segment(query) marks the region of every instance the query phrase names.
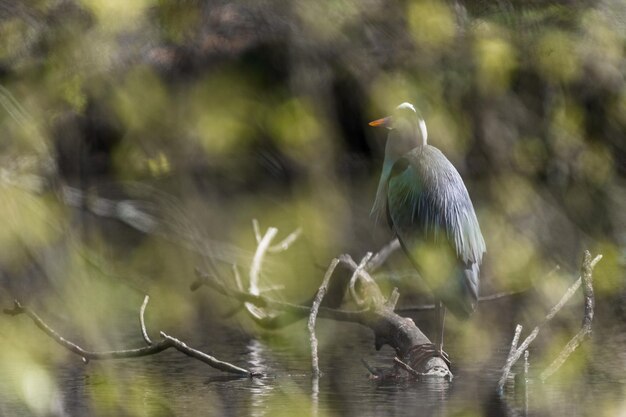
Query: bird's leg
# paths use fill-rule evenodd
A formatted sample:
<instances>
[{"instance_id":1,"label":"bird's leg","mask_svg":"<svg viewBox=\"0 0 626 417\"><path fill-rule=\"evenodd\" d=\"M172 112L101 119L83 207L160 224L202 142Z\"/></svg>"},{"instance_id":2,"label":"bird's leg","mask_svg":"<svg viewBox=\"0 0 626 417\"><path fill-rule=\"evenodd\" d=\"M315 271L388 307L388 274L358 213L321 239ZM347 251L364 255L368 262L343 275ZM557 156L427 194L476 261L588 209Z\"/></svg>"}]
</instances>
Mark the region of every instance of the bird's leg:
<instances>
[{"instance_id":1,"label":"bird's leg","mask_svg":"<svg viewBox=\"0 0 626 417\"><path fill-rule=\"evenodd\" d=\"M435 345L438 352L443 357L443 344L445 321L446 309L441 300L435 300L436 322L436 338Z\"/></svg>"}]
</instances>

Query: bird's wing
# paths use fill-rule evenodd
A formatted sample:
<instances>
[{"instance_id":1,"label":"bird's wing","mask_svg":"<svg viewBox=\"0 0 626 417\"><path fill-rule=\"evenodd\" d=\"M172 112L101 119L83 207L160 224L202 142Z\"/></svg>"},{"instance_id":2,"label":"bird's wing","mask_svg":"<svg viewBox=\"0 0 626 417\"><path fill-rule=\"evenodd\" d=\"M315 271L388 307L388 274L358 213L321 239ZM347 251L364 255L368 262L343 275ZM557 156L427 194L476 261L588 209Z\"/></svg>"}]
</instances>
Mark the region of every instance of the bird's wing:
<instances>
[{"instance_id":1,"label":"bird's wing","mask_svg":"<svg viewBox=\"0 0 626 417\"><path fill-rule=\"evenodd\" d=\"M468 193L458 172L439 150L431 146L425 146L411 151L395 163L389 178L387 195L388 205L388 216L392 227L403 243L408 246L419 240L433 242L447 242L452 245L459 260L468 265L481 263L483 254L486 250L485 243Z\"/></svg>"}]
</instances>

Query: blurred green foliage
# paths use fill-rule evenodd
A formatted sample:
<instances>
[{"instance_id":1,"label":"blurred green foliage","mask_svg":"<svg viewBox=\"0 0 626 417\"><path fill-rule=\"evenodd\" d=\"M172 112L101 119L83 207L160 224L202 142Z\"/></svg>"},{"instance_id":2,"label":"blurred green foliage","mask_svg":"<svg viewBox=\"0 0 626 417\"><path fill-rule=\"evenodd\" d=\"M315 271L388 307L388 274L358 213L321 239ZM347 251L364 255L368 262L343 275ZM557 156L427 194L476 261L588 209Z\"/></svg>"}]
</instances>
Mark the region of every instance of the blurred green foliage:
<instances>
[{"instance_id":1,"label":"blurred green foliage","mask_svg":"<svg viewBox=\"0 0 626 417\"><path fill-rule=\"evenodd\" d=\"M379 247L391 238L384 224L375 225L369 215L380 167L386 132L367 129L367 121L383 116L403 100L417 104L429 127L429 143L441 149L461 172L472 197L489 250L482 270L484 293L534 288L512 301L486 303L470 322L449 321L449 347L459 367L494 368L517 322L533 327L575 278L584 247L605 255L596 272L597 326L624 334L626 242L626 56L626 9L620 1L581 2L328 0L324 1L70 0L0 1L0 271L0 301L7 306L17 297L37 309L72 339L101 350L140 345L136 315L144 293L152 295L148 320L152 331L171 330L190 338L226 330L255 338L268 336L241 314L231 316L236 303L205 290L193 295L187 291L196 267L212 269L232 285L231 265L236 262L246 276L256 247L250 221L258 217L263 228L279 227L279 239L301 226L304 235L288 252L267 255L260 281L273 297L301 301L312 295L330 258L345 252L358 256ZM38 415L62 415L66 387L60 375L76 361L20 317L0 321L0 336L10 342L0 354L1 389L17 408ZM99 367L86 369L83 408L96 415L151 415L141 405L172 394L168 372L145 375L149 368ZM575 354L552 391L535 392L539 411L562 413L550 400L599 372L622 395L624 362L608 370L592 355ZM533 364L543 367L578 328L581 307L569 308L532 355ZM401 253L383 271L406 303L428 301L428 295L413 294L421 286ZM246 387L270 415L312 405L299 387L266 395L260 387ZM288 351L308 366L306 334L292 329L286 337L272 336L264 353ZM329 351L365 337L336 323L325 323L320 332L321 348ZM199 402L206 393L200 389L189 394L193 409L221 415L220 396L211 390L212 405ZM200 339L235 363L252 354ZM610 392L602 409L608 416L625 412L626 405ZM481 415L479 410L450 407L451 415ZM191 376L176 376L191 386L203 383ZM165 405L153 414L171 415ZM562 272L545 277L559 263Z\"/></svg>"}]
</instances>

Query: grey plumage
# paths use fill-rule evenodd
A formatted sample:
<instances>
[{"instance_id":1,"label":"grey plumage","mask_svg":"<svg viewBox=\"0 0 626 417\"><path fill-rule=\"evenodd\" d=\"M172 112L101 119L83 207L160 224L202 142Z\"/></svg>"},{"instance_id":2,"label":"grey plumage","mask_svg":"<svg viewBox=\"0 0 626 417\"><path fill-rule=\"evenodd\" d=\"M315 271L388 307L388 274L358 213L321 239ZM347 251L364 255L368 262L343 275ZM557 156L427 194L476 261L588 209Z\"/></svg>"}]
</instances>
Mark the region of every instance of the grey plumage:
<instances>
[{"instance_id":1,"label":"grey plumage","mask_svg":"<svg viewBox=\"0 0 626 417\"><path fill-rule=\"evenodd\" d=\"M456 255L466 263L481 263L483 254L486 250L485 245L470 197L458 172L442 153L435 147L428 145L415 148L394 164L388 181L390 185L387 197L389 206L396 220L395 224L389 226L420 232L420 237L437 241L445 238L454 243ZM404 204L408 204L412 209L408 218L398 209Z\"/></svg>"}]
</instances>

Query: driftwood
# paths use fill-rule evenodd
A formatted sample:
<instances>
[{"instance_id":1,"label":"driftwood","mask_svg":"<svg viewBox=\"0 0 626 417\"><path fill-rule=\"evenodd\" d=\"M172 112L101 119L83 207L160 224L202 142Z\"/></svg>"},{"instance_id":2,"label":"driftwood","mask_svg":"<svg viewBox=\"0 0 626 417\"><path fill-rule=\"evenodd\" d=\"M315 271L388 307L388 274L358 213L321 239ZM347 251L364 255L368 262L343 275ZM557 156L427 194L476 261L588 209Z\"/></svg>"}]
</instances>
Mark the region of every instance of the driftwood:
<instances>
[{"instance_id":1,"label":"driftwood","mask_svg":"<svg viewBox=\"0 0 626 417\"><path fill-rule=\"evenodd\" d=\"M581 330L576 334L564 348L551 365L541 374L540 379L544 381L556 372L569 356L579 345L583 340L591 334L591 325L594 313L594 295L592 282L593 278L592 274L594 266L602 259L602 255L598 255L592 259L589 251L585 251L584 257L581 269L581 275L570 287L555 306L550 310L542 322L533 329L519 347L517 345L522 329L522 325L517 325L510 352L502 371L502 375L498 383L498 392L502 393L511 368L526 351L544 326L552 320L584 282L583 288L585 301L584 316Z\"/></svg>"},{"instance_id":2,"label":"driftwood","mask_svg":"<svg viewBox=\"0 0 626 417\"><path fill-rule=\"evenodd\" d=\"M147 295L140 311L140 319L144 339L148 345L140 348L108 351L89 351L66 339L46 323L33 311L16 300L12 309L5 309L3 313L13 316L25 314L34 322L36 326L56 342L71 352L81 357L86 364L91 360L105 360L141 357L157 354L169 348L173 348L186 355L205 363L214 368L225 372L244 377L260 377L261 373L256 373L216 358L198 350L192 348L178 339L160 331L161 340L154 344L148 337L143 316L148 300Z\"/></svg>"},{"instance_id":3,"label":"driftwood","mask_svg":"<svg viewBox=\"0 0 626 417\"><path fill-rule=\"evenodd\" d=\"M237 272L235 276L235 286L226 285L220 277L197 270L197 281L191 284L192 289L207 286L228 297L243 303L250 318L262 327L269 328L278 328L300 319L309 318L308 325L311 342L313 376L320 375L318 362L317 341L314 330L316 317L338 321L356 323L373 330L376 351L388 344L395 349L397 358L392 368L381 371L369 368L375 378L413 378L426 375L452 378L447 358L442 357L431 342L414 323L412 319L400 316L394 310L400 294L396 288L389 297L385 297L374 279L370 276L369 271L380 266L398 246L397 241L393 241L374 255L368 253L358 264L348 255L341 255L332 262L316 295L310 305L294 304L272 299L260 294L258 287L260 263L270 247L286 248L290 245L271 245L277 233L277 229L269 228L265 234L261 233L258 223L254 222L253 226L258 247L250 269L250 280L254 282L249 285L249 290L245 291ZM339 265L353 273L345 289L356 305L357 309L338 309L325 307L320 305L332 274ZM288 238L283 240L293 244L294 239Z\"/></svg>"}]
</instances>

